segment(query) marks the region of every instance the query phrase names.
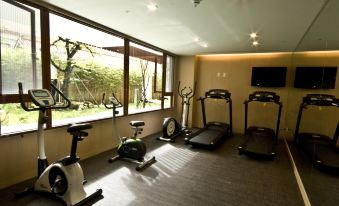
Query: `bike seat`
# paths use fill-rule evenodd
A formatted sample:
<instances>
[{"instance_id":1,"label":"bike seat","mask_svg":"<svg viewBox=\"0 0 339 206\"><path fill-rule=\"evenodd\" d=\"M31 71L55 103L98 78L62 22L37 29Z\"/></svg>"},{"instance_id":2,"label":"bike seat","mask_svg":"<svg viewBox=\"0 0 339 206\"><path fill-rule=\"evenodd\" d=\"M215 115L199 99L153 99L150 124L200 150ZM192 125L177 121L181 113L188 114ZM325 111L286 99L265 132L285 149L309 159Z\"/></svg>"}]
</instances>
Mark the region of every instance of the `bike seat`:
<instances>
[{"instance_id":1,"label":"bike seat","mask_svg":"<svg viewBox=\"0 0 339 206\"><path fill-rule=\"evenodd\" d=\"M91 127L93 126L89 123L85 123L81 124L72 124L67 128L67 132L71 133L74 132L81 131L89 129L93 128Z\"/></svg>"},{"instance_id":2,"label":"bike seat","mask_svg":"<svg viewBox=\"0 0 339 206\"><path fill-rule=\"evenodd\" d=\"M143 121L130 121L129 125L130 124L132 126L139 127L140 126L144 126L145 124L145 122Z\"/></svg>"}]
</instances>

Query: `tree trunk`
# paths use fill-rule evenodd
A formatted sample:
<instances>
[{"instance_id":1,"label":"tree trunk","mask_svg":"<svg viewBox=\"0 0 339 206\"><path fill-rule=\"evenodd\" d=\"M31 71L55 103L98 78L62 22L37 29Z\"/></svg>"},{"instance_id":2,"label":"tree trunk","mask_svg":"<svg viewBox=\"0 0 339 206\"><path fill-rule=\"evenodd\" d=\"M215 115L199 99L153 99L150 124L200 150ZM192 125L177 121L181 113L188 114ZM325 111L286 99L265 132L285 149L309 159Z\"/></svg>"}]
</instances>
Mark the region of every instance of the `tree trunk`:
<instances>
[{"instance_id":1,"label":"tree trunk","mask_svg":"<svg viewBox=\"0 0 339 206\"><path fill-rule=\"evenodd\" d=\"M64 71L64 76L63 83L61 89L62 93L68 98L69 98L69 86L71 81L72 69L73 71L71 64L72 63L67 63L67 65Z\"/></svg>"}]
</instances>

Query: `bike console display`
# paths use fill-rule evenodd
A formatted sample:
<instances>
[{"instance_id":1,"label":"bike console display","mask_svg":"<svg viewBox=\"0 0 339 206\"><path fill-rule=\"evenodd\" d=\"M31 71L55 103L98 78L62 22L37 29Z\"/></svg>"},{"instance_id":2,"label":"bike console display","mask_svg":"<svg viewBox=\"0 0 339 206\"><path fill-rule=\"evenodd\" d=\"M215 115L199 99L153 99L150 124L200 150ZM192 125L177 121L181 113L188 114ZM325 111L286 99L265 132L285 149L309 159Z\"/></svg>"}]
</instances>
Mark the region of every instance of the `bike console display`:
<instances>
[{"instance_id":1,"label":"bike console display","mask_svg":"<svg viewBox=\"0 0 339 206\"><path fill-rule=\"evenodd\" d=\"M116 106L120 106L121 104L116 98L114 95L111 97L109 97L110 102L114 105Z\"/></svg>"},{"instance_id":2,"label":"bike console display","mask_svg":"<svg viewBox=\"0 0 339 206\"><path fill-rule=\"evenodd\" d=\"M55 105L55 101L53 97L49 91L45 89L31 89L33 90L28 90L28 93L31 99L34 103L35 104L40 107L47 107Z\"/></svg>"}]
</instances>

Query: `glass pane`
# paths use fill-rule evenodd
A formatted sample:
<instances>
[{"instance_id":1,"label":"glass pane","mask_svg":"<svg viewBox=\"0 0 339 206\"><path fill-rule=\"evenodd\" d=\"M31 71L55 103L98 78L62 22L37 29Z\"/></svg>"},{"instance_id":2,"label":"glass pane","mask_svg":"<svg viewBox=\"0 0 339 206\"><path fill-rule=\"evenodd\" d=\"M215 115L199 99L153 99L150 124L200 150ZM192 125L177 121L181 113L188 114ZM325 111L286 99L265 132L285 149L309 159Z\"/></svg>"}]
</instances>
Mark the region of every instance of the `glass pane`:
<instances>
[{"instance_id":1,"label":"glass pane","mask_svg":"<svg viewBox=\"0 0 339 206\"><path fill-rule=\"evenodd\" d=\"M134 43L130 43L129 71L129 107L128 109L130 114L161 109L161 93L156 93L153 88L154 88L154 83L155 65L157 64L158 67L162 68L162 60L163 54L154 50L144 47Z\"/></svg>"},{"instance_id":2,"label":"glass pane","mask_svg":"<svg viewBox=\"0 0 339 206\"><path fill-rule=\"evenodd\" d=\"M18 94L18 82L23 82L25 88L38 88L42 86L41 65L41 55L40 14L39 10L17 3L10 4L4 1L0 1L0 28L1 50L1 94Z\"/></svg>"},{"instance_id":3,"label":"glass pane","mask_svg":"<svg viewBox=\"0 0 339 206\"><path fill-rule=\"evenodd\" d=\"M172 97L170 96L165 96L164 99L164 108L166 109L167 108L171 108Z\"/></svg>"},{"instance_id":4,"label":"glass pane","mask_svg":"<svg viewBox=\"0 0 339 206\"><path fill-rule=\"evenodd\" d=\"M2 135L26 131L33 130L37 129L38 114L39 112L38 111L34 112L27 112L21 108L20 104L16 103L14 104L1 104L0 107L0 122L1 128L0 126L0 131Z\"/></svg>"},{"instance_id":5,"label":"glass pane","mask_svg":"<svg viewBox=\"0 0 339 206\"><path fill-rule=\"evenodd\" d=\"M101 103L103 93L106 93L106 99L107 103L110 95L114 92L116 97L123 103L124 80L123 76L124 56L124 40L122 39L64 18L50 14L51 67L51 81L72 101L72 105L70 109L61 111L53 111L53 120L52 125L55 126L65 124L72 122L80 122L93 120L112 117L112 111L106 109ZM123 115L123 108L119 108L119 115ZM57 95L56 97L57 101L62 101Z\"/></svg>"},{"instance_id":6,"label":"glass pane","mask_svg":"<svg viewBox=\"0 0 339 206\"><path fill-rule=\"evenodd\" d=\"M162 90L162 79L163 71L162 73L163 68L162 67L163 65L158 63L157 65L155 77L155 92L161 92Z\"/></svg>"},{"instance_id":7,"label":"glass pane","mask_svg":"<svg viewBox=\"0 0 339 206\"><path fill-rule=\"evenodd\" d=\"M167 56L166 63L166 82L165 90L166 94L168 92L170 92L168 93L173 92L173 70L174 62L174 58L170 56Z\"/></svg>"}]
</instances>

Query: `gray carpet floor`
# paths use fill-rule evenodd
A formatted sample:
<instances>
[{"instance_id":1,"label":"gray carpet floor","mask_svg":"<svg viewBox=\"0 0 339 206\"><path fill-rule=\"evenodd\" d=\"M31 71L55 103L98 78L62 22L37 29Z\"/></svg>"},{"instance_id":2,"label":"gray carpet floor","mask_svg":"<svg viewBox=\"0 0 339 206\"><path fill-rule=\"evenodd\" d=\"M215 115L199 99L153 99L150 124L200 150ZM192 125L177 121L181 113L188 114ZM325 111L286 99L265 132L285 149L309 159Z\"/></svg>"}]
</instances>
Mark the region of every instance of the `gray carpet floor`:
<instances>
[{"instance_id":1,"label":"gray carpet floor","mask_svg":"<svg viewBox=\"0 0 339 206\"><path fill-rule=\"evenodd\" d=\"M236 148L242 135L235 135L231 138L227 139L218 147L211 151L196 148L183 144L183 137L178 137L176 143L168 143L155 140L159 134L145 138L149 151L149 156L156 155L157 162L150 167L141 172L135 171L135 164L121 160L109 164L107 160L115 151L109 151L80 162L88 182L84 188L88 191L103 188L103 198L89 205L103 206L114 205L125 206L129 205L138 206L187 206L191 205L198 206L260 206L299 206L304 205L295 180L290 162L284 144L280 142L278 148L278 158L273 161L267 161L252 159L245 156L239 156ZM27 205L31 206L44 205L63 205L58 201L35 194L18 199L13 199L13 191L19 191L34 181L30 180L0 191L0 205Z\"/></svg>"},{"instance_id":2,"label":"gray carpet floor","mask_svg":"<svg viewBox=\"0 0 339 206\"><path fill-rule=\"evenodd\" d=\"M311 159L307 156L303 152L298 150L293 144L289 144L293 157L301 177L302 181L311 203L314 206L331 206L339 204L339 176L337 176L322 172L315 168L311 161Z\"/></svg>"}]
</instances>

